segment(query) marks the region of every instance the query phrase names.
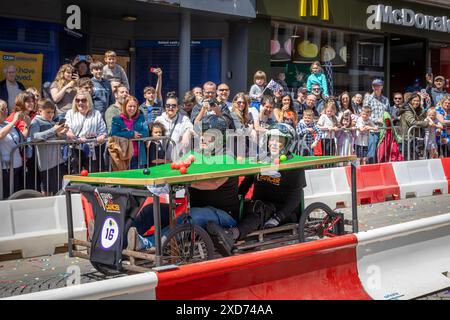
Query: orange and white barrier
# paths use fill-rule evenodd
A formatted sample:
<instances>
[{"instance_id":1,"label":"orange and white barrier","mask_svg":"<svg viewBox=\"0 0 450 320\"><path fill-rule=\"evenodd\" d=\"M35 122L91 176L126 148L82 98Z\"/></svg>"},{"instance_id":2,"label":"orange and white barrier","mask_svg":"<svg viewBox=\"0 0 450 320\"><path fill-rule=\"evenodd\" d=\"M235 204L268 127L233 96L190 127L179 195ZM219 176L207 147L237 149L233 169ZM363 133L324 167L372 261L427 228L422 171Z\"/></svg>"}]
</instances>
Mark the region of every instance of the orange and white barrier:
<instances>
[{"instance_id":1,"label":"orange and white barrier","mask_svg":"<svg viewBox=\"0 0 450 320\"><path fill-rule=\"evenodd\" d=\"M14 296L8 299L142 299L173 300L201 299L218 300L253 300L304 299L308 300L347 299L373 299L384 300L417 298L450 287L449 273L450 269L450 214L446 214L350 235L298 244L188 265L160 272L151 272L19 296Z\"/></svg>"}]
</instances>

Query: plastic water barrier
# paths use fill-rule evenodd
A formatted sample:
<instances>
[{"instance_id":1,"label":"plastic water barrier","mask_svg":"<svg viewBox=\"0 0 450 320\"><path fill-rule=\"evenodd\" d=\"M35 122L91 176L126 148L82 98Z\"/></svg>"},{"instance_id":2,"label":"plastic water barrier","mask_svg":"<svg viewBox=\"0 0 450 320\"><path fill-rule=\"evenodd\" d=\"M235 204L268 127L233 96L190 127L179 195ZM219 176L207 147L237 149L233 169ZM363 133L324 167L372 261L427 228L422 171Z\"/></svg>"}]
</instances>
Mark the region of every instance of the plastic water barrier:
<instances>
[{"instance_id":1,"label":"plastic water barrier","mask_svg":"<svg viewBox=\"0 0 450 320\"><path fill-rule=\"evenodd\" d=\"M448 182L440 159L433 159L431 160L423 160L399 162L394 162L392 164L398 184L400 188L401 199L404 199L410 196L417 197L421 197L430 196L437 193L441 193L443 194L448 193Z\"/></svg>"},{"instance_id":2,"label":"plastic water barrier","mask_svg":"<svg viewBox=\"0 0 450 320\"><path fill-rule=\"evenodd\" d=\"M363 289L358 277L356 266L356 238L353 234L340 237L298 244L195 264L182 266L177 270L163 272L158 274L159 281L156 290L156 299L222 299L226 300L231 299L243 300L254 299L353 299L370 299Z\"/></svg>"},{"instance_id":3,"label":"plastic water barrier","mask_svg":"<svg viewBox=\"0 0 450 320\"><path fill-rule=\"evenodd\" d=\"M366 292L374 299L384 300L397 299L411 299L435 292L450 287L450 214L437 216L363 232L356 234L358 239L357 254L358 261L357 265L360 278Z\"/></svg>"},{"instance_id":4,"label":"plastic water barrier","mask_svg":"<svg viewBox=\"0 0 450 320\"><path fill-rule=\"evenodd\" d=\"M77 285L39 292L10 297L3 300L112 300L155 300L155 291L158 281L156 273L152 272L144 273L95 282Z\"/></svg>"},{"instance_id":5,"label":"plastic water barrier","mask_svg":"<svg viewBox=\"0 0 450 320\"><path fill-rule=\"evenodd\" d=\"M52 197L47 197L16 200L8 200L0 201L0 254L10 253L16 251L21 251L23 258L54 254L56 247L65 245L67 242L67 216L65 196L56 196ZM73 215L74 230L77 237L81 239L86 237L86 229L81 202L81 198L79 194L72 195Z\"/></svg>"}]
</instances>

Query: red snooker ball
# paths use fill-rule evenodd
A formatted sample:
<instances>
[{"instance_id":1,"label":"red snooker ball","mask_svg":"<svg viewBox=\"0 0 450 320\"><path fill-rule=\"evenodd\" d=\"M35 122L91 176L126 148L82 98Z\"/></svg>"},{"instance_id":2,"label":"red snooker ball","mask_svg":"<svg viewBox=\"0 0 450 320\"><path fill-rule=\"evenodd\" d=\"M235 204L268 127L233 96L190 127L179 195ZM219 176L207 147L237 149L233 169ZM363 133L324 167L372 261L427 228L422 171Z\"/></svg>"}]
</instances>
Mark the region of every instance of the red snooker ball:
<instances>
[{"instance_id":1,"label":"red snooker ball","mask_svg":"<svg viewBox=\"0 0 450 320\"><path fill-rule=\"evenodd\" d=\"M280 163L280 159L279 158L275 158L273 161L275 165L279 165Z\"/></svg>"},{"instance_id":2,"label":"red snooker ball","mask_svg":"<svg viewBox=\"0 0 450 320\"><path fill-rule=\"evenodd\" d=\"M187 172L187 168L184 166L182 166L179 170L180 173L182 174L186 174Z\"/></svg>"},{"instance_id":3,"label":"red snooker ball","mask_svg":"<svg viewBox=\"0 0 450 320\"><path fill-rule=\"evenodd\" d=\"M171 169L173 170L177 169L177 164L174 162L172 162L170 166Z\"/></svg>"},{"instance_id":4,"label":"red snooker ball","mask_svg":"<svg viewBox=\"0 0 450 320\"><path fill-rule=\"evenodd\" d=\"M195 156L194 155L190 155L188 158L191 162L191 163L195 161Z\"/></svg>"},{"instance_id":5,"label":"red snooker ball","mask_svg":"<svg viewBox=\"0 0 450 320\"><path fill-rule=\"evenodd\" d=\"M190 159L188 158L189 159L185 159L183 162L183 164L187 167L189 167L191 163Z\"/></svg>"},{"instance_id":6,"label":"red snooker ball","mask_svg":"<svg viewBox=\"0 0 450 320\"><path fill-rule=\"evenodd\" d=\"M88 176L89 173L88 172L86 169L83 169L81 172L81 176Z\"/></svg>"}]
</instances>

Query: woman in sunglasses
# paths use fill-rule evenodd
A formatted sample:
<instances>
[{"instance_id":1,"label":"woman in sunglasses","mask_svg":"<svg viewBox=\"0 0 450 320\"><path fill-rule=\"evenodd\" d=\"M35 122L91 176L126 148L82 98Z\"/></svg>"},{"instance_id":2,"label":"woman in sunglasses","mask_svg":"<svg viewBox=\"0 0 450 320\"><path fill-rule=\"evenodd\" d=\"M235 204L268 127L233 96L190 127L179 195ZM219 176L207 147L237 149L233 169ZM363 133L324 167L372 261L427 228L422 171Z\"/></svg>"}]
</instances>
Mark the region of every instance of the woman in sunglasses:
<instances>
[{"instance_id":1,"label":"woman in sunglasses","mask_svg":"<svg viewBox=\"0 0 450 320\"><path fill-rule=\"evenodd\" d=\"M168 160L175 161L183 153L187 152L190 145L190 140L193 135L193 125L188 117L180 112L178 104L178 99L175 92L168 92L165 107L164 105L165 110L161 116L157 117L155 121L161 123L165 128L168 137L175 142L175 151L170 143L166 153L168 156Z\"/></svg>"},{"instance_id":2,"label":"woman in sunglasses","mask_svg":"<svg viewBox=\"0 0 450 320\"><path fill-rule=\"evenodd\" d=\"M76 140L83 142L72 148L73 152L71 156L71 171L75 173L83 169L93 172L99 171L100 167L99 161L102 154L99 145L103 144L107 136L107 132L106 125L102 117L101 113L93 108L93 103L90 94L84 91L81 91L76 94L72 104L72 109L67 112L65 118L69 129L67 133L67 138L71 140ZM95 143L83 143L88 139L95 139Z\"/></svg>"}]
</instances>

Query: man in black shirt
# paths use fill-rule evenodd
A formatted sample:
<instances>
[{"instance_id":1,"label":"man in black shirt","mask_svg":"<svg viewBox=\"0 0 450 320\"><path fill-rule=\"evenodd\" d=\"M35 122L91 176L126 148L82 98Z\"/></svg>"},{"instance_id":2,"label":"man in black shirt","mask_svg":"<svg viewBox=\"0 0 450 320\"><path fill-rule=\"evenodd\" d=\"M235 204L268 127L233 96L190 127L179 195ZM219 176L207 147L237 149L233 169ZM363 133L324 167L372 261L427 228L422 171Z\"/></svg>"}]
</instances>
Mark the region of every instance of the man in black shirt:
<instances>
[{"instance_id":1,"label":"man in black shirt","mask_svg":"<svg viewBox=\"0 0 450 320\"><path fill-rule=\"evenodd\" d=\"M229 228L235 226L239 212L238 181L237 177L223 178L191 183L189 188L190 200L190 213L193 223L205 228L207 223L212 221L219 224L224 227ZM219 156L224 155L225 139L227 124L223 118L215 115L208 115L197 125L193 128L200 134L200 151L204 157ZM128 250L138 250L147 249L154 246L154 241L153 236L147 237L141 236L154 225L153 214L153 204L143 208L142 212L136 217L134 222L128 233ZM169 206L164 204L161 207L161 218L162 236L168 232L169 220ZM177 224L183 223L185 216L183 215L177 218ZM217 129L222 134L223 140L219 139Z\"/></svg>"},{"instance_id":2,"label":"man in black shirt","mask_svg":"<svg viewBox=\"0 0 450 320\"><path fill-rule=\"evenodd\" d=\"M297 222L299 218L299 208L302 190L306 185L305 175L303 169L294 169L296 170L263 172L255 176L246 177L239 189L239 195L245 195L253 183L254 189L251 205L247 209L243 220L239 222L237 226L227 229L214 223L208 223L207 230L210 234L218 250L222 255L227 256L231 255L236 240L240 240L244 238L250 233L261 228L272 228L290 222ZM268 138L268 157L272 160L286 154L288 159L293 156L290 150L295 138L295 132L289 125L278 123L271 126L266 134Z\"/></svg>"}]
</instances>

